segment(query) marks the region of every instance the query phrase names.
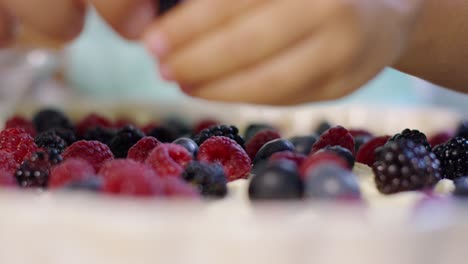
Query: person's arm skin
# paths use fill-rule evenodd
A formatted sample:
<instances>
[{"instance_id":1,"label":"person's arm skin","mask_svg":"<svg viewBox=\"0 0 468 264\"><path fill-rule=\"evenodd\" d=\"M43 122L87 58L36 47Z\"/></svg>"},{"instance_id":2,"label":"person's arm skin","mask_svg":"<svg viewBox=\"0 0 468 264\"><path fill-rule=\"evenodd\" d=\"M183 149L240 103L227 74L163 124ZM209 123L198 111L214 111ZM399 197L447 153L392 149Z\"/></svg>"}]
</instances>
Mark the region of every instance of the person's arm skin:
<instances>
[{"instance_id":1,"label":"person's arm skin","mask_svg":"<svg viewBox=\"0 0 468 264\"><path fill-rule=\"evenodd\" d=\"M417 25L412 36L408 47L394 67L402 71L422 78L446 87L463 92L468 92L468 1L464 0L425 0L422 13L418 20Z\"/></svg>"}]
</instances>

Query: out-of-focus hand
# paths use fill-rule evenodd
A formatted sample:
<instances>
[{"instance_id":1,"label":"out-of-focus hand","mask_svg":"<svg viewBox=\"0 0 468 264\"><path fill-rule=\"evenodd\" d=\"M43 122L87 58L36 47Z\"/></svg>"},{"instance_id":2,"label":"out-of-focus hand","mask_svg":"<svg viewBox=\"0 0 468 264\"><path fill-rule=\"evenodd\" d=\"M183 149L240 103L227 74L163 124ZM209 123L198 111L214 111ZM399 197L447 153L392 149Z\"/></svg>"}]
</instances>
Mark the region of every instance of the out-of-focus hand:
<instances>
[{"instance_id":1,"label":"out-of-focus hand","mask_svg":"<svg viewBox=\"0 0 468 264\"><path fill-rule=\"evenodd\" d=\"M279 105L285 105L338 98L347 95L367 82L385 67L392 64L403 52L421 6L421 0L239 0L232 1L211 0L192 0L185 3L155 22L146 32L145 41L149 49L161 62L161 73L167 79L177 81L187 94L211 100Z\"/></svg>"},{"instance_id":2,"label":"out-of-focus hand","mask_svg":"<svg viewBox=\"0 0 468 264\"><path fill-rule=\"evenodd\" d=\"M130 39L136 39L140 37L143 32L145 27L151 23L154 19L156 14L156 1L152 0L40 0L0 0L0 44L4 45L14 41L19 35L23 34L22 29L26 28L31 32L35 32L43 37L59 41L69 41L78 35L82 30L88 2L94 5L95 8L112 27L123 36Z\"/></svg>"}]
</instances>

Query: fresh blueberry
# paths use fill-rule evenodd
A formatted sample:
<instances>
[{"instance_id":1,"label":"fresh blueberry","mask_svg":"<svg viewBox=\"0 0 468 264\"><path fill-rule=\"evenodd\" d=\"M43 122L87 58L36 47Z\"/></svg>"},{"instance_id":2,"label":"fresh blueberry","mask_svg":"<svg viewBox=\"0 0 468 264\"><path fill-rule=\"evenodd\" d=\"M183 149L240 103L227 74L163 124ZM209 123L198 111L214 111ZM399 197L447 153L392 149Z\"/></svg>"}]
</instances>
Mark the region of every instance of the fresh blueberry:
<instances>
[{"instance_id":1,"label":"fresh blueberry","mask_svg":"<svg viewBox=\"0 0 468 264\"><path fill-rule=\"evenodd\" d=\"M82 181L75 181L68 184L64 186L64 190L77 191L101 192L99 191L101 191L103 187L103 180L97 177L92 177L92 178Z\"/></svg>"},{"instance_id":2,"label":"fresh blueberry","mask_svg":"<svg viewBox=\"0 0 468 264\"><path fill-rule=\"evenodd\" d=\"M261 168L257 168L256 173L253 177L249 185L248 193L251 200L295 200L300 199L303 195L304 187L296 166L293 162L285 160L280 160L272 162L262 162Z\"/></svg>"},{"instance_id":3,"label":"fresh blueberry","mask_svg":"<svg viewBox=\"0 0 468 264\"><path fill-rule=\"evenodd\" d=\"M247 142L258 132L265 129L275 129L270 125L262 123L254 123L249 125L248 125L244 133L244 138L245 142Z\"/></svg>"},{"instance_id":4,"label":"fresh blueberry","mask_svg":"<svg viewBox=\"0 0 468 264\"><path fill-rule=\"evenodd\" d=\"M457 179L454 181L455 185L454 195L458 197L464 197L464 198L468 197L468 177L464 177Z\"/></svg>"},{"instance_id":5,"label":"fresh blueberry","mask_svg":"<svg viewBox=\"0 0 468 264\"><path fill-rule=\"evenodd\" d=\"M326 131L332 127L332 124L327 121L323 121L320 123L319 124L315 130L315 132L317 135L321 135Z\"/></svg>"},{"instance_id":6,"label":"fresh blueberry","mask_svg":"<svg viewBox=\"0 0 468 264\"><path fill-rule=\"evenodd\" d=\"M288 151L295 151L295 148L293 144L289 140L281 139L276 139L267 143L260 148L255 157L253 163L256 164L261 161L266 160L273 154L277 152Z\"/></svg>"},{"instance_id":7,"label":"fresh blueberry","mask_svg":"<svg viewBox=\"0 0 468 264\"><path fill-rule=\"evenodd\" d=\"M192 139L186 138L178 138L172 143L177 144L182 146L186 149L195 157L197 155L199 147L198 146Z\"/></svg>"},{"instance_id":8,"label":"fresh blueberry","mask_svg":"<svg viewBox=\"0 0 468 264\"><path fill-rule=\"evenodd\" d=\"M312 147L312 146L317 140L317 136L313 135L308 135L310 136L299 136L289 139L290 141L295 147L296 152L306 155L309 155L311 151Z\"/></svg>"},{"instance_id":9,"label":"fresh blueberry","mask_svg":"<svg viewBox=\"0 0 468 264\"><path fill-rule=\"evenodd\" d=\"M222 166L216 163L210 164L202 163L195 161L189 164L185 169L184 173L182 174L182 178L193 185L198 188L203 196L215 198L221 198L226 196L228 190L227 187L227 179Z\"/></svg>"},{"instance_id":10,"label":"fresh blueberry","mask_svg":"<svg viewBox=\"0 0 468 264\"><path fill-rule=\"evenodd\" d=\"M347 162L350 169L352 169L353 168L355 163L355 159L351 151L341 146L335 145L337 146L328 146L324 148L317 152L317 153L322 152L332 152L338 155L343 158Z\"/></svg>"},{"instance_id":11,"label":"fresh blueberry","mask_svg":"<svg viewBox=\"0 0 468 264\"><path fill-rule=\"evenodd\" d=\"M334 200L338 199L349 200L358 200L361 196L360 189L357 180L353 174L349 171L337 166L329 164L324 164L318 166L309 172L305 180L305 196L314 199L329 199Z\"/></svg>"},{"instance_id":12,"label":"fresh blueberry","mask_svg":"<svg viewBox=\"0 0 468 264\"><path fill-rule=\"evenodd\" d=\"M464 120L466 121L461 122L457 130L456 135L458 137L462 137L466 139L468 139L468 120Z\"/></svg>"}]
</instances>

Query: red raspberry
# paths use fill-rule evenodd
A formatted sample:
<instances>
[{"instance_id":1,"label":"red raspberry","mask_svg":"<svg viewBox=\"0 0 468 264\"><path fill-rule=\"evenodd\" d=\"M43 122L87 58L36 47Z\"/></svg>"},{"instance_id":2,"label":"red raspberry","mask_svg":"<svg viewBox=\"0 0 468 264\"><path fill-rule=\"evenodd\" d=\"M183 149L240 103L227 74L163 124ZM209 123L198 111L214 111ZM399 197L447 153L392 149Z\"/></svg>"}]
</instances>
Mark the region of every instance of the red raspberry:
<instances>
[{"instance_id":1,"label":"red raspberry","mask_svg":"<svg viewBox=\"0 0 468 264\"><path fill-rule=\"evenodd\" d=\"M12 154L2 150L0 150L0 170L5 172L8 173L14 174L16 171L18 167L18 165L14 158L14 157Z\"/></svg>"},{"instance_id":2,"label":"red raspberry","mask_svg":"<svg viewBox=\"0 0 468 264\"><path fill-rule=\"evenodd\" d=\"M65 150L62 155L65 160L72 158L82 159L86 161L92 165L97 172L104 163L113 159L113 155L111 151L108 146L98 141L90 141L82 140L74 143Z\"/></svg>"},{"instance_id":3,"label":"red raspberry","mask_svg":"<svg viewBox=\"0 0 468 264\"><path fill-rule=\"evenodd\" d=\"M351 129L350 128L349 133L355 138L360 136L373 137L375 136L370 132L364 129Z\"/></svg>"},{"instance_id":4,"label":"red raspberry","mask_svg":"<svg viewBox=\"0 0 468 264\"><path fill-rule=\"evenodd\" d=\"M349 132L348 130L340 126L335 127L331 128L322 134L316 143L313 145L311 153L314 153L319 150L328 146L333 146L337 145L341 146L350 150L353 155L355 155L355 145L353 136Z\"/></svg>"},{"instance_id":5,"label":"red raspberry","mask_svg":"<svg viewBox=\"0 0 468 264\"><path fill-rule=\"evenodd\" d=\"M21 128L25 130L25 132L29 134L33 137L35 136L37 132L32 122L29 120L25 118L18 116L14 116L6 121L5 128L5 129L12 128Z\"/></svg>"},{"instance_id":6,"label":"red raspberry","mask_svg":"<svg viewBox=\"0 0 468 264\"><path fill-rule=\"evenodd\" d=\"M233 181L239 179L248 177L251 169L251 160L243 148L233 140L222 136L213 136L205 141L200 147L197 155L197 159L202 162L213 163L220 163L223 167L226 175L229 181Z\"/></svg>"},{"instance_id":7,"label":"red raspberry","mask_svg":"<svg viewBox=\"0 0 468 264\"><path fill-rule=\"evenodd\" d=\"M446 143L448 141L454 137L454 133L450 131L442 131L444 132L440 132L430 137L428 141L431 147L434 147L438 145Z\"/></svg>"},{"instance_id":8,"label":"red raspberry","mask_svg":"<svg viewBox=\"0 0 468 264\"><path fill-rule=\"evenodd\" d=\"M3 187L18 187L18 184L15 178L13 173L8 172L2 169L0 169L0 186Z\"/></svg>"},{"instance_id":9,"label":"red raspberry","mask_svg":"<svg viewBox=\"0 0 468 264\"><path fill-rule=\"evenodd\" d=\"M15 160L18 165L27 158L33 153L39 149L34 142L34 140L31 135L30 135L20 128L10 128L0 132L0 149L13 154Z\"/></svg>"},{"instance_id":10,"label":"red raspberry","mask_svg":"<svg viewBox=\"0 0 468 264\"><path fill-rule=\"evenodd\" d=\"M193 129L195 134L198 134L205 129L212 128L210 127L216 126L220 124L218 121L209 119L205 119L207 120L202 120L195 124Z\"/></svg>"},{"instance_id":11,"label":"red raspberry","mask_svg":"<svg viewBox=\"0 0 468 264\"><path fill-rule=\"evenodd\" d=\"M246 151L252 161L255 157L255 156L262 146L271 141L277 139L281 138L281 136L278 131L270 129L266 129L258 132L247 142L246 147Z\"/></svg>"},{"instance_id":12,"label":"red raspberry","mask_svg":"<svg viewBox=\"0 0 468 264\"><path fill-rule=\"evenodd\" d=\"M140 140L133 146L129 149L128 153L127 158L132 159L139 162L144 163L147 158L153 149L155 149L158 145L162 144L156 138L152 137L145 137Z\"/></svg>"},{"instance_id":13,"label":"red raspberry","mask_svg":"<svg viewBox=\"0 0 468 264\"><path fill-rule=\"evenodd\" d=\"M99 171L98 176L102 178L104 182L103 191L110 194L118 194L132 196L148 197L149 196L160 196L163 192L163 182L161 178L157 176L149 166L129 159L117 159L108 162L103 165Z\"/></svg>"},{"instance_id":14,"label":"red raspberry","mask_svg":"<svg viewBox=\"0 0 468 264\"><path fill-rule=\"evenodd\" d=\"M277 152L272 155L269 159L269 161L282 160L289 160L293 162L299 167L300 167L305 160L306 160L307 156L303 154L291 152L292 151L284 151L280 152Z\"/></svg>"},{"instance_id":15,"label":"red raspberry","mask_svg":"<svg viewBox=\"0 0 468 264\"><path fill-rule=\"evenodd\" d=\"M88 130L92 128L98 127L108 128L112 127L112 123L106 118L97 114L93 113L88 115L83 119L79 122L77 123L76 128L78 135L83 136L86 132Z\"/></svg>"},{"instance_id":16,"label":"red raspberry","mask_svg":"<svg viewBox=\"0 0 468 264\"><path fill-rule=\"evenodd\" d=\"M382 137L377 137L364 144L359 150L356 156L356 160L357 162L371 166L374 164L375 160L375 150L379 147L383 146L391 137L389 136L380 136Z\"/></svg>"},{"instance_id":17,"label":"red raspberry","mask_svg":"<svg viewBox=\"0 0 468 264\"><path fill-rule=\"evenodd\" d=\"M71 182L78 181L83 181L95 176L95 170L86 160L78 159L71 158L52 168L49 178L49 184L48 182L50 188L58 188L63 186Z\"/></svg>"},{"instance_id":18,"label":"red raspberry","mask_svg":"<svg viewBox=\"0 0 468 264\"><path fill-rule=\"evenodd\" d=\"M155 122L151 122L141 127L141 131L146 135L147 135L152 132L155 128L159 127L159 124Z\"/></svg>"},{"instance_id":19,"label":"red raspberry","mask_svg":"<svg viewBox=\"0 0 468 264\"><path fill-rule=\"evenodd\" d=\"M162 177L163 183L164 194L169 197L184 198L196 198L200 196L199 192L195 189L195 187L190 184L186 182L182 179L174 177L164 177L163 179Z\"/></svg>"},{"instance_id":20,"label":"red raspberry","mask_svg":"<svg viewBox=\"0 0 468 264\"><path fill-rule=\"evenodd\" d=\"M178 177L184 172L185 168L192 160L192 154L186 149L182 146L175 144L169 143L161 144L158 146L151 152L146 160L146 164L150 165L156 173L158 175L164 177Z\"/></svg>"},{"instance_id":21,"label":"red raspberry","mask_svg":"<svg viewBox=\"0 0 468 264\"><path fill-rule=\"evenodd\" d=\"M327 152L322 152L315 154L310 155L302 164L300 168L299 167L300 174L303 178L307 176L308 172L316 167L325 163L332 163L344 169L349 170L349 166L347 162L341 157L337 154L331 152L325 151Z\"/></svg>"}]
</instances>

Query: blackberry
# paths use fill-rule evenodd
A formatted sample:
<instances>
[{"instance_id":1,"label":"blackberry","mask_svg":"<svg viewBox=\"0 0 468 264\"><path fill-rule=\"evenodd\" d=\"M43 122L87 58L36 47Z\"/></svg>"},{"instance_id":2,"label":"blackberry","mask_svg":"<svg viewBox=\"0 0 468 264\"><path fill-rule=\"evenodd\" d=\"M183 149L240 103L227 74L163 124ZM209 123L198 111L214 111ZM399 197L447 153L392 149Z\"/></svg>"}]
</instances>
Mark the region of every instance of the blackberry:
<instances>
[{"instance_id":1,"label":"blackberry","mask_svg":"<svg viewBox=\"0 0 468 264\"><path fill-rule=\"evenodd\" d=\"M444 178L452 179L453 180L461 177L468 176L468 140L461 137L457 137L453 139L444 144L439 145L434 148L434 152L441 162L441 165Z\"/></svg>"},{"instance_id":2,"label":"blackberry","mask_svg":"<svg viewBox=\"0 0 468 264\"><path fill-rule=\"evenodd\" d=\"M128 125L118 130L116 134L112 139L109 146L115 158L127 158L128 150L141 139L144 137L144 134L138 129L130 125Z\"/></svg>"},{"instance_id":3,"label":"blackberry","mask_svg":"<svg viewBox=\"0 0 468 264\"><path fill-rule=\"evenodd\" d=\"M468 120L461 122L457 130L456 135L458 137L462 137L466 139L468 139Z\"/></svg>"},{"instance_id":4,"label":"blackberry","mask_svg":"<svg viewBox=\"0 0 468 264\"><path fill-rule=\"evenodd\" d=\"M425 134L417 130L404 129L401 133L396 134L391 138L390 138L388 142L390 142L402 140L410 140L414 142L416 144L420 144L424 146L428 151L431 151L432 149Z\"/></svg>"},{"instance_id":5,"label":"blackberry","mask_svg":"<svg viewBox=\"0 0 468 264\"><path fill-rule=\"evenodd\" d=\"M59 136L52 130L48 130L39 134L35 137L35 141L36 145L40 148L43 148L47 150L52 149L54 149L61 153L63 152L67 145L67 143Z\"/></svg>"},{"instance_id":6,"label":"blackberry","mask_svg":"<svg viewBox=\"0 0 468 264\"><path fill-rule=\"evenodd\" d=\"M169 11L169 10L173 8L181 2L181 0L158 0L156 1L158 8L158 15L162 15Z\"/></svg>"},{"instance_id":7,"label":"blackberry","mask_svg":"<svg viewBox=\"0 0 468 264\"><path fill-rule=\"evenodd\" d=\"M69 146L76 142L77 141L77 137L76 133L74 129L66 128L54 128L49 130L54 132L65 141L67 146Z\"/></svg>"},{"instance_id":8,"label":"blackberry","mask_svg":"<svg viewBox=\"0 0 468 264\"><path fill-rule=\"evenodd\" d=\"M48 108L49 109L44 109L36 113L33 118L32 121L38 133L46 131L50 129L56 128L73 129L72 123L64 113L56 109Z\"/></svg>"},{"instance_id":9,"label":"blackberry","mask_svg":"<svg viewBox=\"0 0 468 264\"><path fill-rule=\"evenodd\" d=\"M17 181L20 186L28 188L33 187L43 188L47 186L50 170L52 165L49 156L46 152L36 152L28 159L23 162L20 166L16 172L15 176Z\"/></svg>"},{"instance_id":10,"label":"blackberry","mask_svg":"<svg viewBox=\"0 0 468 264\"><path fill-rule=\"evenodd\" d=\"M376 161L372 167L375 177L377 188L381 193L390 194L405 191L417 190L432 187L440 180L441 176L440 162L437 158L434 153L430 152L421 144L417 144L410 140L400 140L396 141L391 141L381 148L377 149Z\"/></svg>"},{"instance_id":11,"label":"blackberry","mask_svg":"<svg viewBox=\"0 0 468 264\"><path fill-rule=\"evenodd\" d=\"M147 135L155 138L159 140L160 142L165 143L169 143L174 141L179 138L179 133L177 129L173 127L165 125L160 125L150 131Z\"/></svg>"},{"instance_id":12,"label":"blackberry","mask_svg":"<svg viewBox=\"0 0 468 264\"><path fill-rule=\"evenodd\" d=\"M231 139L237 142L241 147L245 149L245 143L243 138L239 135L239 131L237 127L233 126L222 125L218 126L217 126L206 129L201 132L194 137L194 141L200 146L202 144L208 139L211 137L216 136L223 136Z\"/></svg>"},{"instance_id":13,"label":"blackberry","mask_svg":"<svg viewBox=\"0 0 468 264\"><path fill-rule=\"evenodd\" d=\"M185 169L184 173L182 174L182 178L186 181L190 183L199 189L201 194L208 197L221 198L227 195L227 179L222 166L218 164L210 164L202 163L195 161L189 164Z\"/></svg>"},{"instance_id":14,"label":"blackberry","mask_svg":"<svg viewBox=\"0 0 468 264\"><path fill-rule=\"evenodd\" d=\"M83 138L86 140L91 141L89 140L94 140L98 141L107 145L110 145L111 140L115 137L116 133L116 131L112 129L98 126L89 129L84 133Z\"/></svg>"},{"instance_id":15,"label":"blackberry","mask_svg":"<svg viewBox=\"0 0 468 264\"><path fill-rule=\"evenodd\" d=\"M344 159L348 164L349 168L353 169L355 162L355 158L351 152L351 151L341 146L337 145L335 146L328 146L317 152L317 153L327 151L332 152L338 155Z\"/></svg>"}]
</instances>

